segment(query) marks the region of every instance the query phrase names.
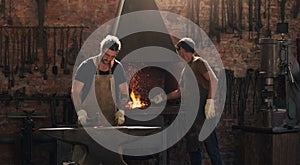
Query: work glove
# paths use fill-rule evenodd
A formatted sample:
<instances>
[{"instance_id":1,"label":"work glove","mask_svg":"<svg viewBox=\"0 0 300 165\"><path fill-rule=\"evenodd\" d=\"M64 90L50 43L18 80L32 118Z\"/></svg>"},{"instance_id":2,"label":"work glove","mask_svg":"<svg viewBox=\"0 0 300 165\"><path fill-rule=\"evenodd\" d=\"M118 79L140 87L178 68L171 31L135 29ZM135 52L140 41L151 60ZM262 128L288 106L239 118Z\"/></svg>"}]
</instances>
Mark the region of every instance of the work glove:
<instances>
[{"instance_id":1,"label":"work glove","mask_svg":"<svg viewBox=\"0 0 300 165\"><path fill-rule=\"evenodd\" d=\"M87 121L88 117L87 116L87 112L83 109L79 110L77 113L78 117L78 121L80 122L82 126L84 126L88 124Z\"/></svg>"},{"instance_id":2,"label":"work glove","mask_svg":"<svg viewBox=\"0 0 300 165\"><path fill-rule=\"evenodd\" d=\"M214 117L215 117L215 108L214 104L215 104L213 99L207 99L206 102L205 109L205 113L206 119L210 119Z\"/></svg>"},{"instance_id":3,"label":"work glove","mask_svg":"<svg viewBox=\"0 0 300 165\"><path fill-rule=\"evenodd\" d=\"M162 93L159 94L155 96L151 99L150 100L155 103L158 104L165 100L166 100L166 95L165 95Z\"/></svg>"},{"instance_id":4,"label":"work glove","mask_svg":"<svg viewBox=\"0 0 300 165\"><path fill-rule=\"evenodd\" d=\"M117 125L121 125L124 124L125 120L125 111L120 109L119 110L115 112L115 121Z\"/></svg>"}]
</instances>

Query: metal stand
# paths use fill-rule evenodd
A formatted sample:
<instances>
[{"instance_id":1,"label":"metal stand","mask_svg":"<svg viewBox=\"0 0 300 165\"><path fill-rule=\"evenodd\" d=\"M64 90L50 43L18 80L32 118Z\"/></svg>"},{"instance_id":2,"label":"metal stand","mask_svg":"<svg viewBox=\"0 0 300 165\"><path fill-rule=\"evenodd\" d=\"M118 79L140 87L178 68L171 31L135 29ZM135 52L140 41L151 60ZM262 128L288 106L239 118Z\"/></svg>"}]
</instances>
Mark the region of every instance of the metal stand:
<instances>
[{"instance_id":1,"label":"metal stand","mask_svg":"<svg viewBox=\"0 0 300 165\"><path fill-rule=\"evenodd\" d=\"M32 159L32 148L33 136L32 134L34 129L34 123L33 118L42 118L46 117L46 114L41 112L34 112L36 111L32 108L26 108L28 109L24 109L23 112L8 112L7 115L10 118L22 118L21 133L21 154L22 152L20 164L25 165L29 165L33 164Z\"/></svg>"},{"instance_id":2,"label":"metal stand","mask_svg":"<svg viewBox=\"0 0 300 165\"><path fill-rule=\"evenodd\" d=\"M32 115L34 112L34 110L24 110L24 112L26 116L27 117L23 119L22 127L21 128L22 138L21 142L23 154L22 157L22 164L27 165L31 165L32 163L32 132L34 127L34 123L32 119Z\"/></svg>"}]
</instances>

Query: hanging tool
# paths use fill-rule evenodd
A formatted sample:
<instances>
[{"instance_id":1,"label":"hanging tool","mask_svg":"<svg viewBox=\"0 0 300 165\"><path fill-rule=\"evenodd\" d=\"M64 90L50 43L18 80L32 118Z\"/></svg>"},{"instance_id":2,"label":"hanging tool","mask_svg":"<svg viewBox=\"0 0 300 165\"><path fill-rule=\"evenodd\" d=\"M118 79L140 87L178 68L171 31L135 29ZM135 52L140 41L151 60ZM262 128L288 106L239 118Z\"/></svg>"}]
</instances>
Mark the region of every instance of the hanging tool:
<instances>
[{"instance_id":1,"label":"hanging tool","mask_svg":"<svg viewBox=\"0 0 300 165\"><path fill-rule=\"evenodd\" d=\"M243 17L242 19L243 13L243 4L242 0L238 0L238 4L237 2L238 6L238 24L236 24L235 29L239 32L239 36L241 40L243 38L242 34L243 26L243 21L242 23Z\"/></svg>"},{"instance_id":2,"label":"hanging tool","mask_svg":"<svg viewBox=\"0 0 300 165\"><path fill-rule=\"evenodd\" d=\"M61 62L60 66L62 70L63 69L65 68L65 64L64 51L64 33L63 28L60 28L60 49L56 50L59 52L57 52L59 56L60 54L61 58Z\"/></svg>"},{"instance_id":3,"label":"hanging tool","mask_svg":"<svg viewBox=\"0 0 300 165\"><path fill-rule=\"evenodd\" d=\"M31 29L28 29L27 34L28 38L27 36L27 53L26 62L25 60L26 64L32 64L32 59L31 55L32 57L31 52L31 36L32 38L31 33Z\"/></svg>"},{"instance_id":4,"label":"hanging tool","mask_svg":"<svg viewBox=\"0 0 300 165\"><path fill-rule=\"evenodd\" d=\"M234 19L234 12L233 3L232 1L234 0L228 0L227 3L227 16L228 24L230 28L231 29L227 28L227 32L230 33L234 33L234 27L233 29L234 24L233 26L234 22L233 23Z\"/></svg>"},{"instance_id":5,"label":"hanging tool","mask_svg":"<svg viewBox=\"0 0 300 165\"><path fill-rule=\"evenodd\" d=\"M214 20L215 28L214 26L215 30L214 31L216 36L217 42L220 43L221 39L220 33L219 20L219 0L215 0L214 7Z\"/></svg>"},{"instance_id":6,"label":"hanging tool","mask_svg":"<svg viewBox=\"0 0 300 165\"><path fill-rule=\"evenodd\" d=\"M31 30L32 34L31 32L31 59L30 63L31 65L35 63L35 45L34 47L35 41L35 37L36 33L35 35L35 29L34 31L35 27L32 27Z\"/></svg>"},{"instance_id":7,"label":"hanging tool","mask_svg":"<svg viewBox=\"0 0 300 165\"><path fill-rule=\"evenodd\" d=\"M5 1L7 0L1 0L1 4L0 7L1 5L2 19L6 19L6 5Z\"/></svg>"},{"instance_id":8,"label":"hanging tool","mask_svg":"<svg viewBox=\"0 0 300 165\"><path fill-rule=\"evenodd\" d=\"M210 13L209 18L210 22L209 23L209 34L208 34L210 38L212 38L214 34L213 23L213 1L210 1Z\"/></svg>"},{"instance_id":9,"label":"hanging tool","mask_svg":"<svg viewBox=\"0 0 300 165\"><path fill-rule=\"evenodd\" d=\"M2 51L3 50L2 47L3 49L2 42L3 44L2 40L3 42L2 33L3 35L2 31L3 29L2 28L4 27L0 26L0 67L3 67L3 62Z\"/></svg>"},{"instance_id":10,"label":"hanging tool","mask_svg":"<svg viewBox=\"0 0 300 165\"><path fill-rule=\"evenodd\" d=\"M53 75L57 75L58 74L58 70L56 69L58 69L56 65L56 29L54 29L53 32L53 62L52 73Z\"/></svg>"},{"instance_id":11,"label":"hanging tool","mask_svg":"<svg viewBox=\"0 0 300 165\"><path fill-rule=\"evenodd\" d=\"M234 33L234 31L237 31L239 35L238 35L242 40L242 31L243 27L242 22L243 8L243 4L241 0L228 0L227 4L228 16L228 24L229 26L231 31L228 33Z\"/></svg>"},{"instance_id":12,"label":"hanging tool","mask_svg":"<svg viewBox=\"0 0 300 165\"><path fill-rule=\"evenodd\" d=\"M11 13L12 11L12 0L10 0L9 9L9 14L7 19L7 23L8 25L12 25L13 24L12 19Z\"/></svg>"},{"instance_id":13,"label":"hanging tool","mask_svg":"<svg viewBox=\"0 0 300 165\"><path fill-rule=\"evenodd\" d=\"M187 16L191 21L192 16L191 18L192 14L191 13L192 11L190 5L191 7L191 1L187 1ZM186 31L186 34L189 34L190 26L189 24L186 24L186 29L185 27Z\"/></svg>"},{"instance_id":14,"label":"hanging tool","mask_svg":"<svg viewBox=\"0 0 300 165\"><path fill-rule=\"evenodd\" d=\"M200 25L200 0L196 0L196 23L199 27ZM201 32L197 34L197 37L199 37L199 39L197 39L201 41L202 39L202 33ZM203 42L198 43L201 44L198 46L203 47Z\"/></svg>"},{"instance_id":15,"label":"hanging tool","mask_svg":"<svg viewBox=\"0 0 300 165\"><path fill-rule=\"evenodd\" d=\"M10 74L9 85L10 87L14 87L14 73L13 68L14 70L14 66L13 64L15 60L15 56L17 51L16 52L16 47L17 39L16 41L17 35L16 31L18 30L15 30L13 34L13 41L12 45L13 43L12 50L12 63L9 65L11 65Z\"/></svg>"},{"instance_id":16,"label":"hanging tool","mask_svg":"<svg viewBox=\"0 0 300 165\"><path fill-rule=\"evenodd\" d=\"M31 33L31 29L28 29L27 36L27 50L26 55L27 53L25 62L26 64L26 72L31 73L32 73L31 69L31 65L33 62L32 57L31 46L32 42L31 39L32 35Z\"/></svg>"},{"instance_id":17,"label":"hanging tool","mask_svg":"<svg viewBox=\"0 0 300 165\"><path fill-rule=\"evenodd\" d=\"M12 57L11 58L12 54L10 51L11 51L10 47L10 43L12 39L13 38L11 32L8 37L8 43L7 58L8 61L7 66L7 70L5 71L7 75L8 79L8 89L11 89L11 80L12 82L11 77L11 71L12 61L11 63Z\"/></svg>"},{"instance_id":18,"label":"hanging tool","mask_svg":"<svg viewBox=\"0 0 300 165\"><path fill-rule=\"evenodd\" d=\"M238 10L236 3L237 5L236 0L231 0L232 2L232 23L231 27L232 27L234 31L237 23L237 18L238 14L237 13L237 8Z\"/></svg>"},{"instance_id":19,"label":"hanging tool","mask_svg":"<svg viewBox=\"0 0 300 165\"><path fill-rule=\"evenodd\" d=\"M219 8L218 10L219 1L217 0L215 0L210 2L210 21L209 34L210 38L214 37L218 38L217 39L218 44L220 41L220 35L218 22L220 21L218 20L219 14Z\"/></svg>"},{"instance_id":20,"label":"hanging tool","mask_svg":"<svg viewBox=\"0 0 300 165\"><path fill-rule=\"evenodd\" d=\"M69 52L68 46L69 40L69 36L70 28L67 28L66 33L66 47L65 60L65 64L63 72L65 74L70 74L70 70L68 68L68 64L67 66L68 62Z\"/></svg>"},{"instance_id":21,"label":"hanging tool","mask_svg":"<svg viewBox=\"0 0 300 165\"><path fill-rule=\"evenodd\" d=\"M74 65L76 60L77 54L78 56L79 50L78 43L76 33L76 29L74 29L71 39L72 40L72 44L70 48L67 50L69 50L68 53L69 57L68 55L68 59L67 61L69 65Z\"/></svg>"},{"instance_id":22,"label":"hanging tool","mask_svg":"<svg viewBox=\"0 0 300 165\"><path fill-rule=\"evenodd\" d=\"M223 33L227 32L226 25L227 25L226 16L225 1L226 0L222 0L221 4L222 3L221 5L223 6L221 6L222 10L222 19L221 17L222 25L221 32Z\"/></svg>"},{"instance_id":23,"label":"hanging tool","mask_svg":"<svg viewBox=\"0 0 300 165\"><path fill-rule=\"evenodd\" d=\"M16 51L17 57L16 55L17 60L16 61L16 65L13 71L14 73L14 75L18 73L20 60L20 48L21 50L20 45L20 41L21 43L19 36L18 30L17 29L15 33L16 33L15 41L16 43Z\"/></svg>"},{"instance_id":24,"label":"hanging tool","mask_svg":"<svg viewBox=\"0 0 300 165\"><path fill-rule=\"evenodd\" d=\"M264 0L264 5L263 18L266 19L267 17L267 0Z\"/></svg>"},{"instance_id":25,"label":"hanging tool","mask_svg":"<svg viewBox=\"0 0 300 165\"><path fill-rule=\"evenodd\" d=\"M255 5L257 15L256 24L256 30L257 34L256 43L258 43L260 36L260 31L263 26L262 24L261 17L261 0L256 0L256 5L255 3L256 7Z\"/></svg>"},{"instance_id":26,"label":"hanging tool","mask_svg":"<svg viewBox=\"0 0 300 165\"><path fill-rule=\"evenodd\" d=\"M231 26L234 31L238 28L236 28L237 26L237 22L238 12L237 14L238 10L237 12L238 9L236 0L232 0L232 25Z\"/></svg>"},{"instance_id":27,"label":"hanging tool","mask_svg":"<svg viewBox=\"0 0 300 165\"><path fill-rule=\"evenodd\" d=\"M199 25L200 23L200 0L196 0L195 4L196 2L195 6L196 16L196 24ZM200 34L201 36L201 33Z\"/></svg>"},{"instance_id":28,"label":"hanging tool","mask_svg":"<svg viewBox=\"0 0 300 165\"><path fill-rule=\"evenodd\" d=\"M25 78L24 71L25 73L24 69L25 71L25 50L26 44L25 46L26 34L24 30L22 33L20 46L21 48L21 64L19 77L21 78Z\"/></svg>"},{"instance_id":29,"label":"hanging tool","mask_svg":"<svg viewBox=\"0 0 300 165\"><path fill-rule=\"evenodd\" d=\"M195 6L194 4L195 8L195 13L194 17L195 23L196 24L199 26L200 26L200 0L194 0ZM199 33L195 34L196 40L202 40L202 34L201 32L197 32ZM200 48L203 47L203 42L200 42L198 43ZM196 32L198 31L193 30Z\"/></svg>"},{"instance_id":30,"label":"hanging tool","mask_svg":"<svg viewBox=\"0 0 300 165\"><path fill-rule=\"evenodd\" d=\"M253 0L249 0L248 5L249 9L248 10L248 22L249 26L248 24L249 28L248 26L249 35L248 38L250 41L251 37L251 33L253 30Z\"/></svg>"},{"instance_id":31,"label":"hanging tool","mask_svg":"<svg viewBox=\"0 0 300 165\"><path fill-rule=\"evenodd\" d=\"M293 18L296 19L298 15L300 6L300 0L295 0L295 6L293 12Z\"/></svg>"},{"instance_id":32,"label":"hanging tool","mask_svg":"<svg viewBox=\"0 0 300 165\"><path fill-rule=\"evenodd\" d=\"M238 4L237 2L238 8L238 28L241 29L243 28L242 24L244 23L242 23L243 17L242 19L243 13L243 4L242 0L238 0Z\"/></svg>"},{"instance_id":33,"label":"hanging tool","mask_svg":"<svg viewBox=\"0 0 300 165\"><path fill-rule=\"evenodd\" d=\"M194 16L194 0L191 0L191 7L190 11L191 9L190 15L191 13L190 18L192 18L193 23L195 21ZM190 35L191 33L193 37L194 35L194 29L191 25L189 29L190 29Z\"/></svg>"},{"instance_id":34,"label":"hanging tool","mask_svg":"<svg viewBox=\"0 0 300 165\"><path fill-rule=\"evenodd\" d=\"M279 0L280 6L280 15L281 23L284 23L285 19L285 8L286 0Z\"/></svg>"},{"instance_id":35,"label":"hanging tool","mask_svg":"<svg viewBox=\"0 0 300 165\"><path fill-rule=\"evenodd\" d=\"M271 38L270 22L270 1L272 0L268 0L267 15L267 25L266 36L267 38Z\"/></svg>"},{"instance_id":36,"label":"hanging tool","mask_svg":"<svg viewBox=\"0 0 300 165\"><path fill-rule=\"evenodd\" d=\"M39 70L38 63L39 59L38 58L38 28L34 28L33 31L34 29L34 40L33 44L34 56L34 63L35 63L34 67L34 71L38 71Z\"/></svg>"},{"instance_id":37,"label":"hanging tool","mask_svg":"<svg viewBox=\"0 0 300 165\"><path fill-rule=\"evenodd\" d=\"M49 58L48 57L48 38L49 32L48 30L50 29L44 29L43 36L43 48L42 46L43 52L43 66L42 71L41 71L43 75L43 79L46 80L48 79L47 70L48 70L51 59Z\"/></svg>"},{"instance_id":38,"label":"hanging tool","mask_svg":"<svg viewBox=\"0 0 300 165\"><path fill-rule=\"evenodd\" d=\"M8 77L9 71L9 36L7 35L5 35L5 39L4 50L4 73L5 77Z\"/></svg>"}]
</instances>

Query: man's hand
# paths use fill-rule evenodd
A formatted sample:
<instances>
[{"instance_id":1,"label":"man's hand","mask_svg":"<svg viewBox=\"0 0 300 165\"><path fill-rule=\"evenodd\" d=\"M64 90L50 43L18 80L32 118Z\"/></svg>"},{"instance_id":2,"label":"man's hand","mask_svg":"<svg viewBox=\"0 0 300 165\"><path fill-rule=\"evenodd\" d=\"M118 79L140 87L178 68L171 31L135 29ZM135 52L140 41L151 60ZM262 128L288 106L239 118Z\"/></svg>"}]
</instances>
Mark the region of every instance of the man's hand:
<instances>
[{"instance_id":1,"label":"man's hand","mask_svg":"<svg viewBox=\"0 0 300 165\"><path fill-rule=\"evenodd\" d=\"M87 112L83 109L82 109L77 112L78 118L78 122L80 122L82 126L84 126L88 124L87 121L88 117L87 116Z\"/></svg>"},{"instance_id":2,"label":"man's hand","mask_svg":"<svg viewBox=\"0 0 300 165\"><path fill-rule=\"evenodd\" d=\"M207 99L206 102L205 109L205 113L206 119L210 119L214 117L215 117L215 111L214 100L212 99Z\"/></svg>"},{"instance_id":3,"label":"man's hand","mask_svg":"<svg viewBox=\"0 0 300 165\"><path fill-rule=\"evenodd\" d=\"M159 94L155 96L151 99L150 100L155 103L158 104L165 100L166 100L166 95L162 93Z\"/></svg>"},{"instance_id":4,"label":"man's hand","mask_svg":"<svg viewBox=\"0 0 300 165\"><path fill-rule=\"evenodd\" d=\"M115 121L117 125L121 125L124 124L125 120L125 111L120 109L119 110L115 112Z\"/></svg>"}]
</instances>

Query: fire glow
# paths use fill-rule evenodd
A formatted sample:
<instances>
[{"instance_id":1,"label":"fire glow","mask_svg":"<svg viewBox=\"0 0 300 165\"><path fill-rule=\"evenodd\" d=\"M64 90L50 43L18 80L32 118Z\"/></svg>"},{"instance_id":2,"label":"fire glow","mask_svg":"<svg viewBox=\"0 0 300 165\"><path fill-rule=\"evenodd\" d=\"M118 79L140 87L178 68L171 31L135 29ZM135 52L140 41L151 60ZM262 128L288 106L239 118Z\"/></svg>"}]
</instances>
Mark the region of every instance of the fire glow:
<instances>
[{"instance_id":1,"label":"fire glow","mask_svg":"<svg viewBox=\"0 0 300 165\"><path fill-rule=\"evenodd\" d=\"M130 97L132 101L130 105L131 110L132 109L139 108L143 108L147 105L141 101L139 95L137 97L134 93L134 92L133 90L130 94Z\"/></svg>"}]
</instances>

